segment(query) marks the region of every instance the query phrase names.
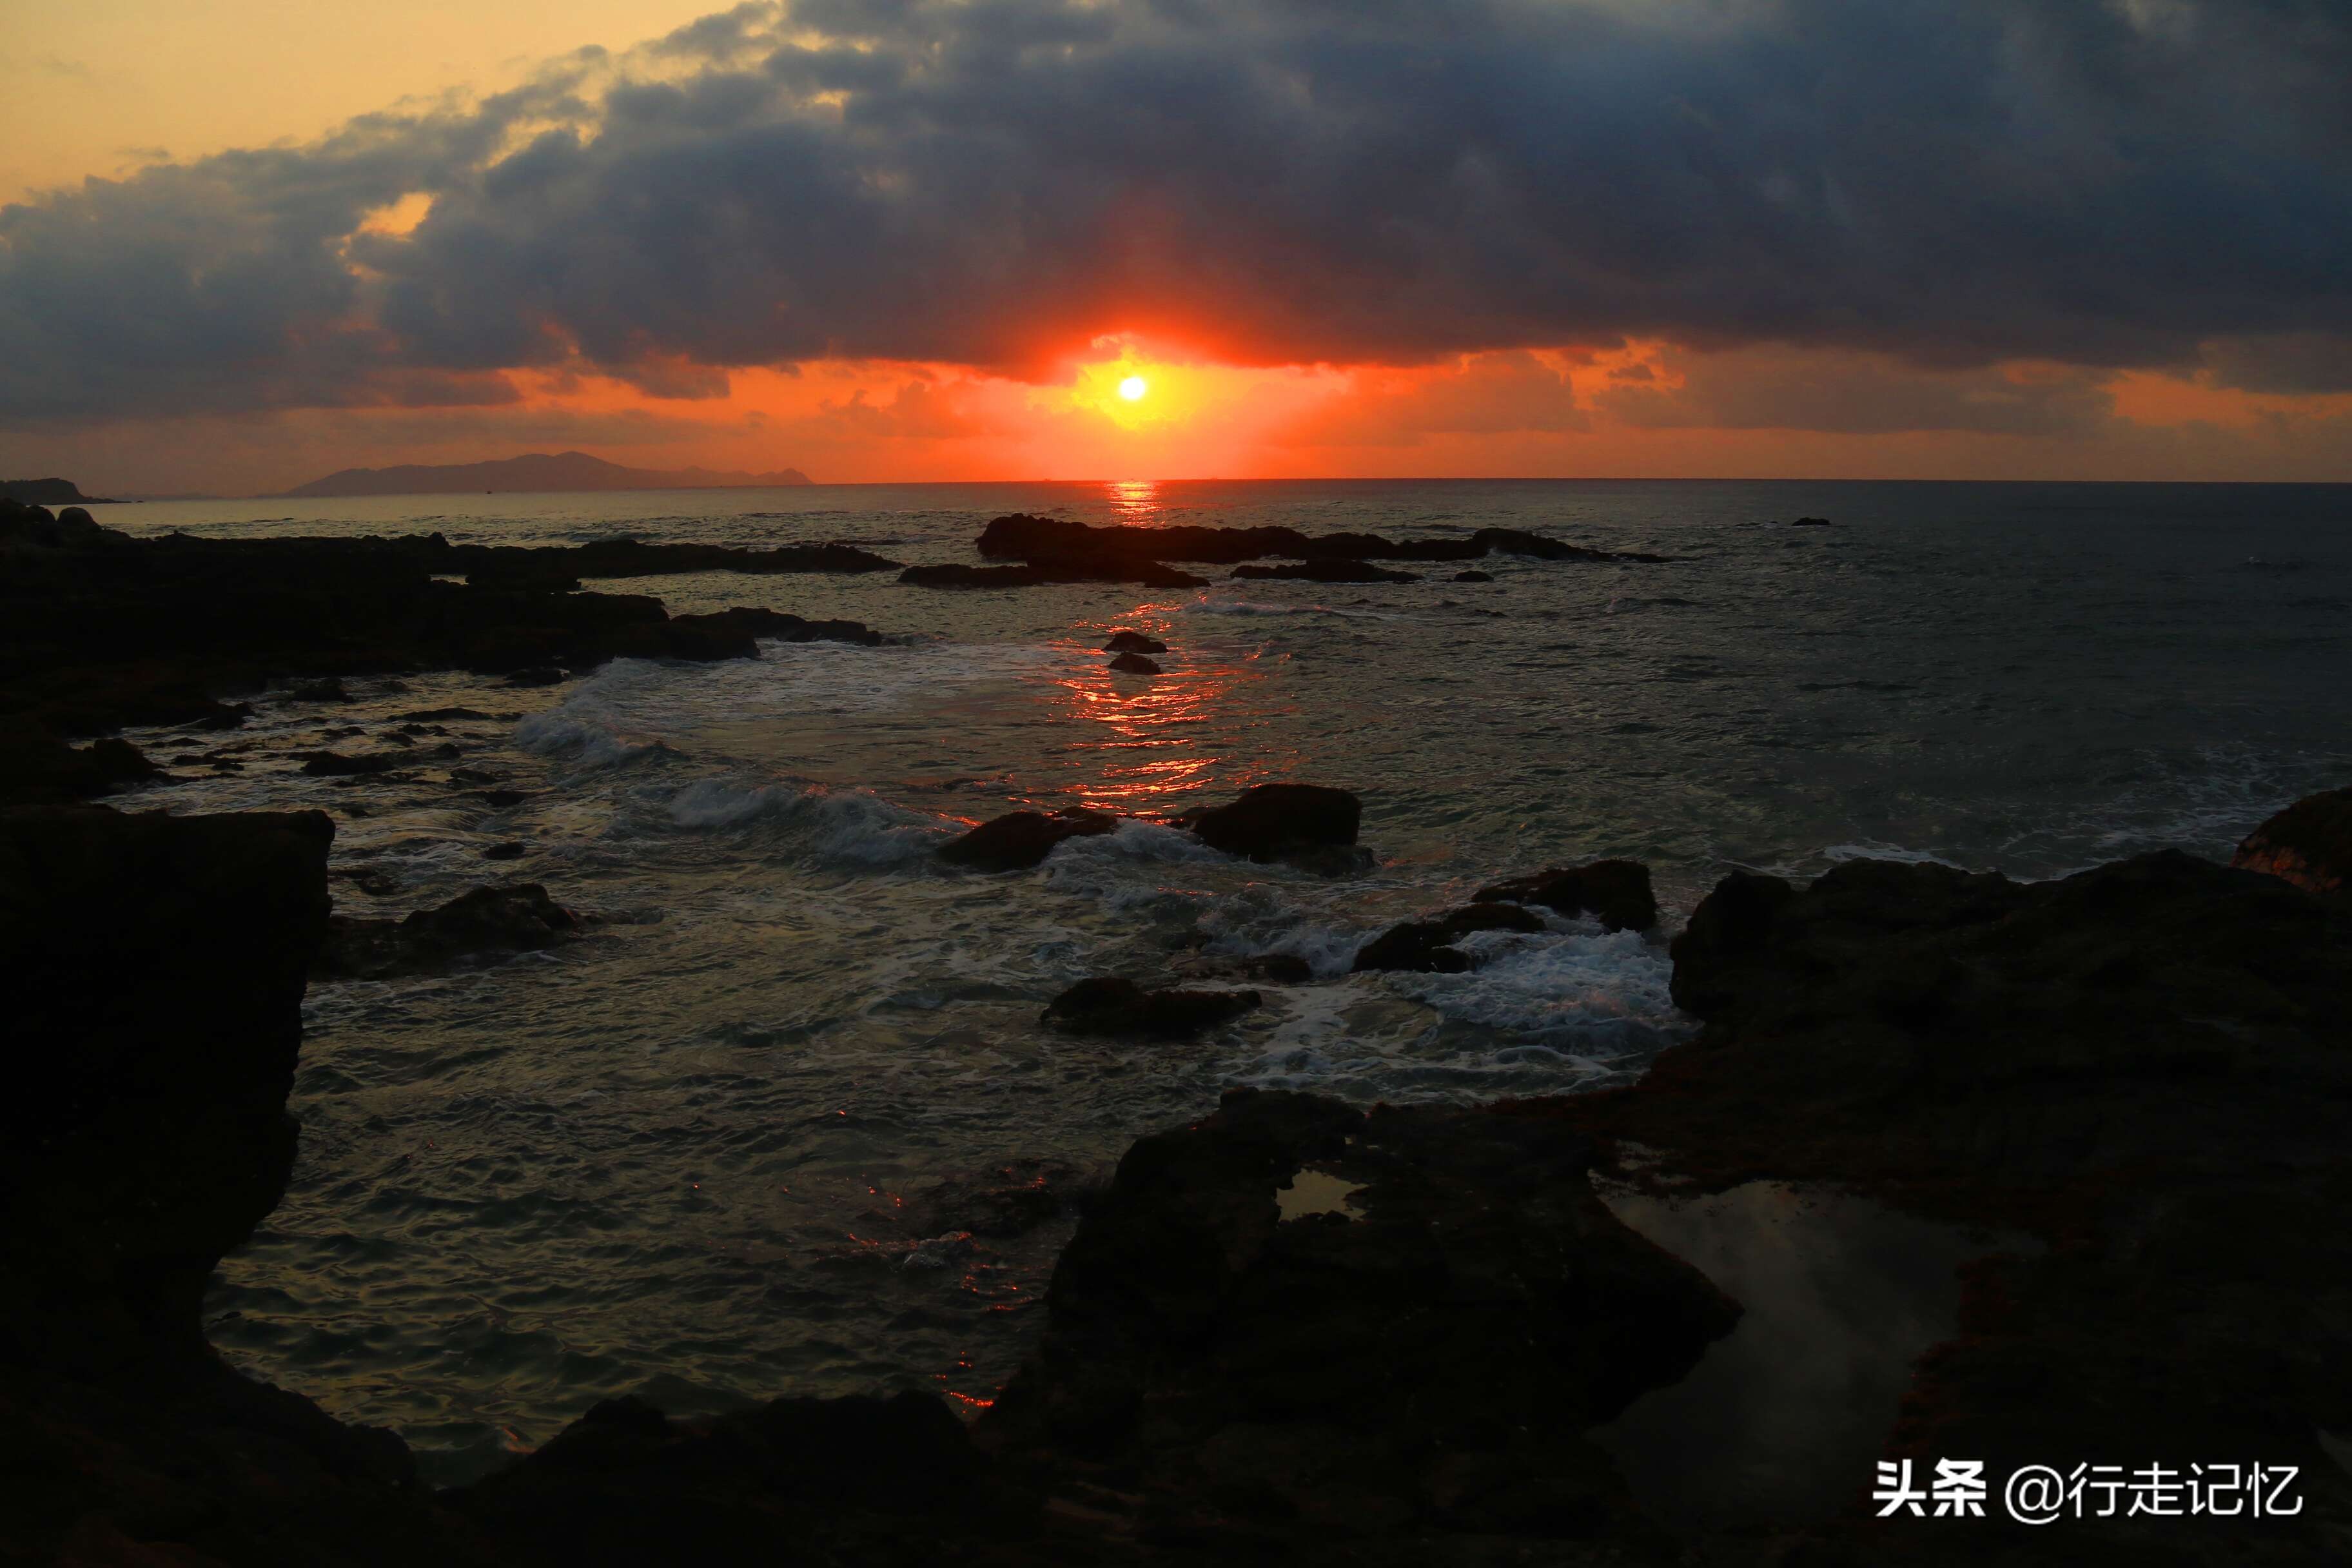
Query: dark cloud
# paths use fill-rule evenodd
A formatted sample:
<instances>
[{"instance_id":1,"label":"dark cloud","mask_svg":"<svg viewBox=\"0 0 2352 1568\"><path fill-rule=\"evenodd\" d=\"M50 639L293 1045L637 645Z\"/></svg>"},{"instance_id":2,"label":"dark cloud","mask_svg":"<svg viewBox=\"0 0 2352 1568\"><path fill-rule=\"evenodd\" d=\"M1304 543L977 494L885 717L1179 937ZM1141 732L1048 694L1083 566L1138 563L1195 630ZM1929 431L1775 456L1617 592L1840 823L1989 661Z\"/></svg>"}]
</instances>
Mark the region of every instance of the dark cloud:
<instances>
[{"instance_id":1,"label":"dark cloud","mask_svg":"<svg viewBox=\"0 0 2352 1568\"><path fill-rule=\"evenodd\" d=\"M1703 356L1676 355L1668 365L1680 382L1670 388L1653 378L1624 378L1594 393L1592 405L1626 425L1652 428L1784 429L1855 435L1946 430L2018 436L2079 437L2102 434L2114 419L2113 397L2085 372L2046 372L2022 379L1996 369L1956 371L1922 370L1873 355L1751 348Z\"/></svg>"},{"instance_id":2,"label":"dark cloud","mask_svg":"<svg viewBox=\"0 0 2352 1568\"><path fill-rule=\"evenodd\" d=\"M2101 365L2197 363L2202 342L2352 331L2352 10L2338 0L804 0L710 16L620 62L583 52L526 89L462 110L364 120L318 146L224 155L0 209L0 423L88 420L181 409L362 405L432 395L492 396L500 367L599 368L692 396L680 363L722 367L833 356L940 361L1026 373L1108 331L1159 334L1235 362L1429 362L1468 352L1652 336L1711 349L1764 342L1860 350L1950 369L2021 357ZM435 199L408 235L358 235L364 215L414 191Z\"/></svg>"}]
</instances>

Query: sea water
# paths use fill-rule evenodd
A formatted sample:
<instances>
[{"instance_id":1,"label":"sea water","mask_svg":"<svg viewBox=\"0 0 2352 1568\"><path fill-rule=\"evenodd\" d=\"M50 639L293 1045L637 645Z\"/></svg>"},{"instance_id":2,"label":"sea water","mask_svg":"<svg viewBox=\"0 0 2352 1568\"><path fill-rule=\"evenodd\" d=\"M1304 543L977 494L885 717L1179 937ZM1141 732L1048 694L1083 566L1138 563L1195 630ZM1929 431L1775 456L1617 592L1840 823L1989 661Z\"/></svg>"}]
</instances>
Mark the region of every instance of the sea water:
<instances>
[{"instance_id":1,"label":"sea water","mask_svg":"<svg viewBox=\"0 0 2352 1568\"><path fill-rule=\"evenodd\" d=\"M1226 580L1185 592L1089 584L971 593L899 587L891 576L681 576L588 584L696 612L742 604L869 623L891 646L767 645L760 660L699 665L621 660L540 690L452 673L349 681L349 705L264 695L243 731L131 734L156 759L240 747L235 773L189 763L117 805L185 812L324 805L339 821L336 890L343 912L396 917L490 880L534 880L599 923L569 946L425 979L313 984L292 1109L304 1128L293 1188L212 1289L209 1331L235 1363L409 1438L435 1479L462 1479L547 1438L600 1398L637 1392L678 1413L787 1394L926 1387L980 1408L1018 1364L1070 1212L1014 1236L964 1235L932 1190L949 1180L1080 1194L1140 1133L1204 1113L1231 1084L1310 1089L1367 1103L1575 1091L1625 1081L1694 1026L1672 1007L1663 939L1555 919L1542 933L1478 933L1467 974L1351 974L1354 950L1391 922L1450 907L1501 876L1617 855L1652 866L1671 931L1730 867L1805 877L1859 855L1931 859L2039 879L2164 845L2218 858L2268 811L2352 778L2352 487L1527 481L818 487L787 490L152 503L97 509L110 527L224 536L440 531L453 542L557 545L614 536L756 546L841 540L910 562L966 561L987 518L1017 510L1145 526L1172 521L1446 536L1496 525L1675 557L1664 564L1482 560L1492 583L1454 583L1458 564L1406 565L1421 581L1363 586ZM1305 958L1313 974L1233 1026L1184 1044L1076 1040L1039 1026L1044 1003L1085 975L1171 976L1213 958L1276 952ZM1339 784L1361 795L1370 868L1339 879L1226 859L1158 820L1272 780ZM955 874L930 853L965 826L1013 808L1086 805L1130 818L1114 836L1069 841L1032 873ZM398 714L457 705L490 716L440 724L465 754L370 779L305 777L295 752L376 749ZM1101 645L1120 626L1168 641L1158 678L1111 675ZM528 797L496 808L455 767Z\"/></svg>"}]
</instances>

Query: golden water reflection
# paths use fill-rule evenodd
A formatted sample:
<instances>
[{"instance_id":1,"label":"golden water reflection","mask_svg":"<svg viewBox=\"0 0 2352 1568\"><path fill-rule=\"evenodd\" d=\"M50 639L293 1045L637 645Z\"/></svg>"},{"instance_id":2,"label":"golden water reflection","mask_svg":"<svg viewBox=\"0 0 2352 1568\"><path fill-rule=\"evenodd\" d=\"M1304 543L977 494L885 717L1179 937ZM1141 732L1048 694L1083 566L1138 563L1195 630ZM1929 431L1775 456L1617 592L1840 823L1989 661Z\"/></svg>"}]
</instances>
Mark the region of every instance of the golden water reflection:
<instances>
[{"instance_id":1,"label":"golden water reflection","mask_svg":"<svg viewBox=\"0 0 2352 1568\"><path fill-rule=\"evenodd\" d=\"M1161 521L1158 483L1150 480L1112 481L1106 486L1114 524L1128 526L1156 526Z\"/></svg>"},{"instance_id":2,"label":"golden water reflection","mask_svg":"<svg viewBox=\"0 0 2352 1568\"><path fill-rule=\"evenodd\" d=\"M1266 726L1274 716L1259 704L1266 674L1259 649L1244 653L1188 647L1165 606L1146 605L1084 632L1072 665L1052 677L1049 699L1079 731L1059 750L1074 777L1064 787L1081 805L1130 816L1168 815L1199 804L1189 798L1212 788L1233 792L1267 777L1286 776L1299 761L1293 748L1267 754L1251 743L1251 732ZM1171 652L1154 657L1164 672L1153 677L1110 672L1101 644L1121 626L1141 631L1170 643Z\"/></svg>"}]
</instances>

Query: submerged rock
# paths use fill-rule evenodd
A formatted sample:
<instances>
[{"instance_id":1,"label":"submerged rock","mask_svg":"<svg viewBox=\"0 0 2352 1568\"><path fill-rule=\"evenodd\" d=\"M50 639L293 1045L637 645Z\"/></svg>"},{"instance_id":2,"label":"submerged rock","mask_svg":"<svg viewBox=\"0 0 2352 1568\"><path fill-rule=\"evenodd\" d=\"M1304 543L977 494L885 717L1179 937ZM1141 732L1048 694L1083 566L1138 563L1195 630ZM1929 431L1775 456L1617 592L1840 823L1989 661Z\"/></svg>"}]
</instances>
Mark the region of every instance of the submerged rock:
<instances>
[{"instance_id":1,"label":"submerged rock","mask_svg":"<svg viewBox=\"0 0 2352 1568\"><path fill-rule=\"evenodd\" d=\"M390 771L404 764L406 759L393 753L348 754L329 751L299 753L303 757L302 773L309 775L338 777L372 775Z\"/></svg>"},{"instance_id":2,"label":"submerged rock","mask_svg":"<svg viewBox=\"0 0 2352 1568\"><path fill-rule=\"evenodd\" d=\"M1473 569L1454 574L1451 580L1459 583L1489 583L1495 580L1491 574Z\"/></svg>"},{"instance_id":3,"label":"submerged rock","mask_svg":"<svg viewBox=\"0 0 2352 1568\"><path fill-rule=\"evenodd\" d=\"M1149 655L1166 653L1169 646L1159 639L1133 630L1122 628L1115 631L1101 651Z\"/></svg>"},{"instance_id":4,"label":"submerged rock","mask_svg":"<svg viewBox=\"0 0 2352 1568\"><path fill-rule=\"evenodd\" d=\"M1273 566L1246 564L1236 566L1230 576L1237 580L1288 580L1324 583L1399 583L1420 581L1416 574L1381 568L1360 560L1341 559L1318 559Z\"/></svg>"},{"instance_id":5,"label":"submerged rock","mask_svg":"<svg viewBox=\"0 0 2352 1568\"><path fill-rule=\"evenodd\" d=\"M1659 912L1647 866L1631 859L1610 858L1574 868L1554 868L1482 889L1475 896L1476 900L1542 905L1568 916L1592 915L1609 931L1645 931L1655 925Z\"/></svg>"},{"instance_id":6,"label":"submerged rock","mask_svg":"<svg viewBox=\"0 0 2352 1568\"><path fill-rule=\"evenodd\" d=\"M990 872L1029 868L1042 863L1056 845L1070 837L1105 835L1116 831L1117 818L1106 813L1073 808L1048 814L1024 810L1008 814L976 826L937 850L938 858L947 864Z\"/></svg>"},{"instance_id":7,"label":"submerged rock","mask_svg":"<svg viewBox=\"0 0 2352 1568\"><path fill-rule=\"evenodd\" d=\"M541 884L477 888L433 910L417 911L398 921L334 915L312 970L319 977L379 979L436 971L466 958L544 949L567 941L584 926L583 918L555 903Z\"/></svg>"},{"instance_id":8,"label":"submerged rock","mask_svg":"<svg viewBox=\"0 0 2352 1568\"><path fill-rule=\"evenodd\" d=\"M1041 1022L1076 1033L1161 1038L1181 1037L1217 1026L1264 1005L1257 991L1146 990L1133 981L1118 977L1096 977L1080 982L1055 996L1041 1015Z\"/></svg>"},{"instance_id":9,"label":"submerged rock","mask_svg":"<svg viewBox=\"0 0 2352 1568\"><path fill-rule=\"evenodd\" d=\"M1253 786L1231 804L1175 818L1175 825L1188 828L1211 847L1262 862L1299 854L1355 846L1360 823L1361 801L1350 792L1325 786L1280 784Z\"/></svg>"},{"instance_id":10,"label":"submerged rock","mask_svg":"<svg viewBox=\"0 0 2352 1568\"><path fill-rule=\"evenodd\" d=\"M2343 894L2352 878L2352 787L2307 796L2266 819L2240 843L2231 865L2273 875L2317 894Z\"/></svg>"},{"instance_id":11,"label":"submerged rock","mask_svg":"<svg viewBox=\"0 0 2352 1568\"><path fill-rule=\"evenodd\" d=\"M1129 674L1154 675L1163 673L1162 667L1150 658L1135 653L1120 653L1109 661L1107 668L1114 672Z\"/></svg>"},{"instance_id":12,"label":"submerged rock","mask_svg":"<svg viewBox=\"0 0 2352 1568\"><path fill-rule=\"evenodd\" d=\"M1354 972L1406 971L1431 973L1461 973L1474 967L1470 955L1451 944L1458 937L1480 931L1501 931L1529 933L1544 931L1542 920L1515 903L1475 902L1435 920L1410 921L1396 924L1360 950L1352 965Z\"/></svg>"}]
</instances>

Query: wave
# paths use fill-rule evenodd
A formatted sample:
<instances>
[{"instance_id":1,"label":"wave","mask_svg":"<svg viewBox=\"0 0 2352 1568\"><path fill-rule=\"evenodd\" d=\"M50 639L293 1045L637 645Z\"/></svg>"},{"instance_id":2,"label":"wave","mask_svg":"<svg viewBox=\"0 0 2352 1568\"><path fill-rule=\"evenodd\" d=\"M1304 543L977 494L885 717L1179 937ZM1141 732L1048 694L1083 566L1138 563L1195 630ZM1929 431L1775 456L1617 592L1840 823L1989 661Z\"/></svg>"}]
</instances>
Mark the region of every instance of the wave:
<instances>
[{"instance_id":1,"label":"wave","mask_svg":"<svg viewBox=\"0 0 2352 1568\"><path fill-rule=\"evenodd\" d=\"M672 825L689 830L725 830L763 822L778 824L803 838L821 859L868 865L898 865L923 858L962 829L962 823L913 811L864 790L837 790L820 784L765 784L752 785L711 778L689 784L670 795L666 807Z\"/></svg>"}]
</instances>

